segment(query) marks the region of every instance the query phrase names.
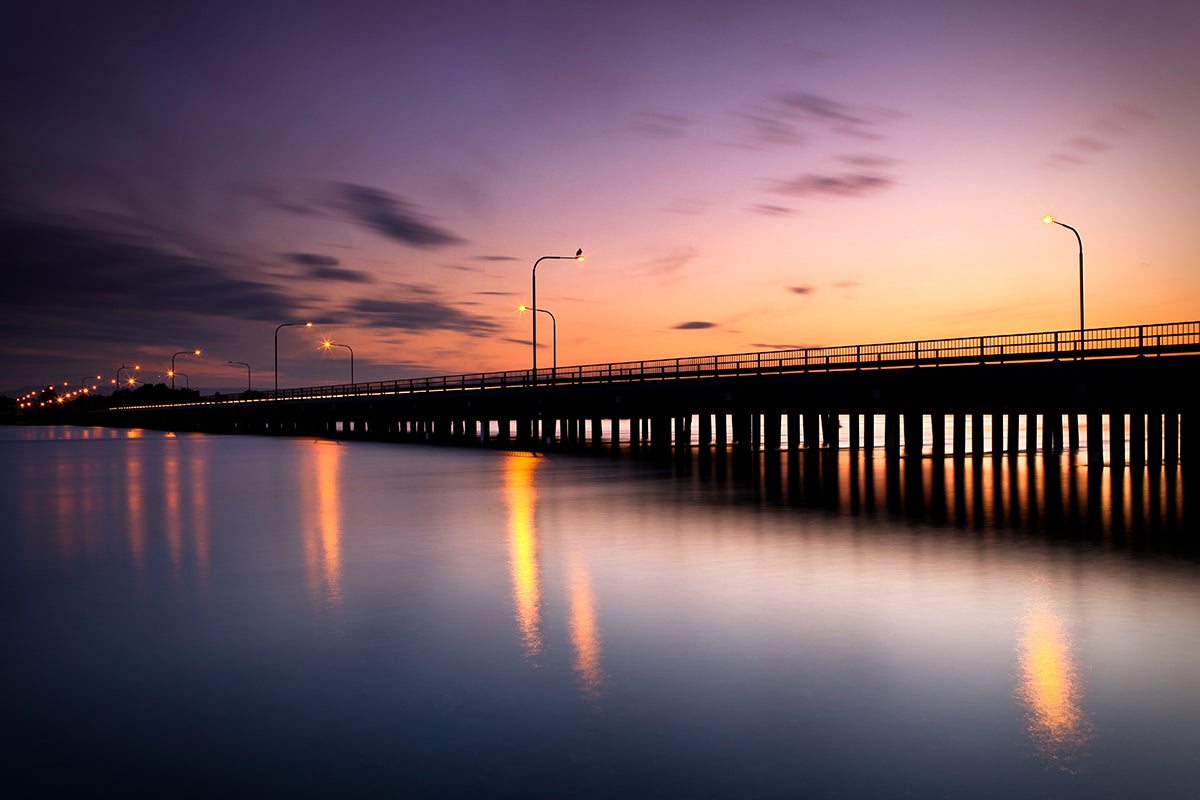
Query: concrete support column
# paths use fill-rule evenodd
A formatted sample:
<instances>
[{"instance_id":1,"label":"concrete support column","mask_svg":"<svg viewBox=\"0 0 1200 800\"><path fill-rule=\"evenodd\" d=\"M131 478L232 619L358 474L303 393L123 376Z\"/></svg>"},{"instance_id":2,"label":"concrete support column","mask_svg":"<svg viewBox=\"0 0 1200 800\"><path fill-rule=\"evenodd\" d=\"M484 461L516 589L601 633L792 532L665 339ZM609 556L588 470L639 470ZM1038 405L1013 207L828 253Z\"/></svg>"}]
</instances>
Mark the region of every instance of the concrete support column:
<instances>
[{"instance_id":1,"label":"concrete support column","mask_svg":"<svg viewBox=\"0 0 1200 800\"><path fill-rule=\"evenodd\" d=\"M1089 463L1102 464L1104 459L1103 442L1103 417L1101 413L1096 411L1089 411L1086 416L1086 445L1089 456Z\"/></svg>"},{"instance_id":2,"label":"concrete support column","mask_svg":"<svg viewBox=\"0 0 1200 800\"><path fill-rule=\"evenodd\" d=\"M962 458L967 454L966 437L966 415L962 412L954 412L952 419L952 455L956 458Z\"/></svg>"},{"instance_id":3,"label":"concrete support column","mask_svg":"<svg viewBox=\"0 0 1200 800\"><path fill-rule=\"evenodd\" d=\"M1148 414L1146 435L1147 453L1147 462L1156 466L1163 463L1163 415L1161 410L1155 409Z\"/></svg>"},{"instance_id":4,"label":"concrete support column","mask_svg":"<svg viewBox=\"0 0 1200 800\"><path fill-rule=\"evenodd\" d=\"M733 429L732 433L734 446L739 449L746 450L750 449L751 445L751 415L741 412L736 412L731 415L732 419Z\"/></svg>"},{"instance_id":5,"label":"concrete support column","mask_svg":"<svg viewBox=\"0 0 1200 800\"><path fill-rule=\"evenodd\" d=\"M702 447L708 447L712 445L713 439L712 413L706 411L699 414L698 423L698 444Z\"/></svg>"},{"instance_id":6,"label":"concrete support column","mask_svg":"<svg viewBox=\"0 0 1200 800\"><path fill-rule=\"evenodd\" d=\"M657 415L651 419L651 428L650 443L652 448L656 450L669 450L671 446L671 418Z\"/></svg>"},{"instance_id":7,"label":"concrete support column","mask_svg":"<svg viewBox=\"0 0 1200 800\"><path fill-rule=\"evenodd\" d=\"M1129 459L1131 466L1142 468L1146 462L1146 416L1144 412L1134 411L1130 413L1129 438Z\"/></svg>"},{"instance_id":8,"label":"concrete support column","mask_svg":"<svg viewBox=\"0 0 1200 800\"><path fill-rule=\"evenodd\" d=\"M1072 451L1076 451L1080 448L1079 415L1076 413L1070 413L1068 416L1068 446Z\"/></svg>"},{"instance_id":9,"label":"concrete support column","mask_svg":"<svg viewBox=\"0 0 1200 800\"><path fill-rule=\"evenodd\" d=\"M924 415L918 410L909 410L904 413L903 423L904 427L904 454L911 456L920 456L923 448L923 429Z\"/></svg>"},{"instance_id":10,"label":"concrete support column","mask_svg":"<svg viewBox=\"0 0 1200 800\"><path fill-rule=\"evenodd\" d=\"M992 428L991 426L992 437L991 452L994 458L1002 455L1004 450L1004 426L1005 416L1002 411L996 410L992 412Z\"/></svg>"},{"instance_id":11,"label":"concrete support column","mask_svg":"<svg viewBox=\"0 0 1200 800\"><path fill-rule=\"evenodd\" d=\"M942 410L936 408L931 411L930 417L931 429L931 451L934 458L944 458L946 453L946 428L945 424L946 416Z\"/></svg>"},{"instance_id":12,"label":"concrete support column","mask_svg":"<svg viewBox=\"0 0 1200 800\"><path fill-rule=\"evenodd\" d=\"M1019 452L1020 444L1020 416L1019 412L1011 412L1008 416L1007 422L1008 428L1007 435L1008 451L1010 455L1015 455Z\"/></svg>"},{"instance_id":13,"label":"concrete support column","mask_svg":"<svg viewBox=\"0 0 1200 800\"><path fill-rule=\"evenodd\" d=\"M1056 453L1063 451L1063 439L1062 414L1057 410L1052 410L1044 413L1042 422L1043 438L1043 451Z\"/></svg>"},{"instance_id":14,"label":"concrete support column","mask_svg":"<svg viewBox=\"0 0 1200 800\"><path fill-rule=\"evenodd\" d=\"M765 414L763 435L764 439L764 446L767 452L775 452L780 449L782 441L782 424L781 413L777 410L768 409Z\"/></svg>"},{"instance_id":15,"label":"concrete support column","mask_svg":"<svg viewBox=\"0 0 1200 800\"><path fill-rule=\"evenodd\" d=\"M1125 435L1125 416L1123 411L1114 411L1109 414L1109 444L1110 454L1109 463L1114 468L1126 466Z\"/></svg>"},{"instance_id":16,"label":"concrete support column","mask_svg":"<svg viewBox=\"0 0 1200 800\"><path fill-rule=\"evenodd\" d=\"M716 433L717 445L722 448L728 447L729 442L729 436L727 416L725 410L721 409L716 413Z\"/></svg>"},{"instance_id":17,"label":"concrete support column","mask_svg":"<svg viewBox=\"0 0 1200 800\"><path fill-rule=\"evenodd\" d=\"M832 450L837 450L840 446L840 440L839 419L837 414L823 413L821 416L823 431L823 441L826 447Z\"/></svg>"},{"instance_id":18,"label":"concrete support column","mask_svg":"<svg viewBox=\"0 0 1200 800\"><path fill-rule=\"evenodd\" d=\"M896 456L900 454L900 443L901 439L900 428L900 415L899 411L889 410L884 413L884 432L885 452L891 456Z\"/></svg>"},{"instance_id":19,"label":"concrete support column","mask_svg":"<svg viewBox=\"0 0 1200 800\"><path fill-rule=\"evenodd\" d=\"M801 445L801 418L798 412L790 412L786 415L787 427L788 451L795 451L799 450Z\"/></svg>"},{"instance_id":20,"label":"concrete support column","mask_svg":"<svg viewBox=\"0 0 1200 800\"><path fill-rule=\"evenodd\" d=\"M863 440L865 449L869 451L873 451L875 446L875 413L874 409L868 409L864 415L863 424Z\"/></svg>"},{"instance_id":21,"label":"concrete support column","mask_svg":"<svg viewBox=\"0 0 1200 800\"><path fill-rule=\"evenodd\" d=\"M849 428L848 435L848 442L850 450L856 452L860 449L861 444L860 417L860 412L856 409L851 412L848 417Z\"/></svg>"},{"instance_id":22,"label":"concrete support column","mask_svg":"<svg viewBox=\"0 0 1200 800\"><path fill-rule=\"evenodd\" d=\"M803 414L803 443L805 448L811 450L817 450L820 446L820 416L818 412L814 411L805 411Z\"/></svg>"}]
</instances>

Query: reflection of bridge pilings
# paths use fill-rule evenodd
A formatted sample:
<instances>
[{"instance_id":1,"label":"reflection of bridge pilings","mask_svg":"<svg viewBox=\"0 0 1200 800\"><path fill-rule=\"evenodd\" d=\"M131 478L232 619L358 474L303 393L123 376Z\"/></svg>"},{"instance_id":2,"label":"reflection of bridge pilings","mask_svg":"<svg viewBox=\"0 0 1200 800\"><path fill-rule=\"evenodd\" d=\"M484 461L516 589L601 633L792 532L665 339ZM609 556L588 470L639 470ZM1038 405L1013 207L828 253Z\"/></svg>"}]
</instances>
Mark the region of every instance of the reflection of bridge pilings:
<instances>
[{"instance_id":1,"label":"reflection of bridge pilings","mask_svg":"<svg viewBox=\"0 0 1200 800\"><path fill-rule=\"evenodd\" d=\"M1179 465L1116 469L1075 463L1069 454L969 459L869 456L860 451L836 451L761 453L731 451L728 458L698 450L691 459L672 459L674 473L720 489L712 497L757 504L833 509L854 515L871 516L882 513L962 530L1039 532L1050 538L1074 538L1110 547L1180 551L1200 549L1200 541L1186 534L1184 479Z\"/></svg>"}]
</instances>

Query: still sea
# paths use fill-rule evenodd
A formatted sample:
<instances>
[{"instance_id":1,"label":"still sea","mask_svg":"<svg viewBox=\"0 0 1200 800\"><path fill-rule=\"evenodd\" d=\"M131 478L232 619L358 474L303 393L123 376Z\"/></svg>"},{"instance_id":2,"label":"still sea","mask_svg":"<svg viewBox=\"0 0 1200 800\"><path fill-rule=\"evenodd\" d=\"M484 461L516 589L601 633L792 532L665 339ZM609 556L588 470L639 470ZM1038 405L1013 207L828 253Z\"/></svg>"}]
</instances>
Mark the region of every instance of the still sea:
<instances>
[{"instance_id":1,"label":"still sea","mask_svg":"<svg viewBox=\"0 0 1200 800\"><path fill-rule=\"evenodd\" d=\"M1085 469L1067 455L902 464L843 452L800 461L763 456L656 462L617 456L544 455L378 443L67 427L0 427L0 570L3 702L0 792L4 797L773 798L1196 798L1200 791L1200 529L1189 523L1181 468Z\"/></svg>"}]
</instances>

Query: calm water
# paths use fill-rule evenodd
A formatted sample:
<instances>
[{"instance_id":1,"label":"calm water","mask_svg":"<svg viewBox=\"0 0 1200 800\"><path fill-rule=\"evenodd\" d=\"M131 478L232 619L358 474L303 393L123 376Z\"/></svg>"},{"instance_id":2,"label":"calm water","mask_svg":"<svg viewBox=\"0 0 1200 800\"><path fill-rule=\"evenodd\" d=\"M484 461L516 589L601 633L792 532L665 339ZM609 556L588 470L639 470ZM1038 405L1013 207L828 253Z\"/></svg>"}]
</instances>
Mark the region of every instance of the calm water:
<instances>
[{"instance_id":1,"label":"calm water","mask_svg":"<svg viewBox=\"0 0 1200 800\"><path fill-rule=\"evenodd\" d=\"M1178 473L1089 473L1063 461L1018 460L1003 466L920 462L890 470L880 461L648 464L619 459L527 455L393 445L73 428L0 428L4 702L3 788L6 796L517 797L910 797L1193 798L1200 782L1200 568Z\"/></svg>"}]
</instances>

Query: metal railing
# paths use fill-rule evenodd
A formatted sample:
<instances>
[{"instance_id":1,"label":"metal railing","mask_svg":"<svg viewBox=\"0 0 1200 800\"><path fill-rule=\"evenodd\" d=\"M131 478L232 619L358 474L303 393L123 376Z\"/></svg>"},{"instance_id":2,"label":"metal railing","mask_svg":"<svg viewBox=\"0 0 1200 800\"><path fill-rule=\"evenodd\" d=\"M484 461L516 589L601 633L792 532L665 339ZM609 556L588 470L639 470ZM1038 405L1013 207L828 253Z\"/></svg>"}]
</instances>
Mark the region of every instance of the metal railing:
<instances>
[{"instance_id":1,"label":"metal railing","mask_svg":"<svg viewBox=\"0 0 1200 800\"><path fill-rule=\"evenodd\" d=\"M476 373L376 382L283 389L256 400L203 397L202 402L262 402L287 399L314 399L506 388L522 388L605 383L621 383L830 371L1062 360L1151 356L1200 352L1200 321L1094 329L1074 330L798 349L661 359L539 369L535 379L530 370Z\"/></svg>"}]
</instances>

